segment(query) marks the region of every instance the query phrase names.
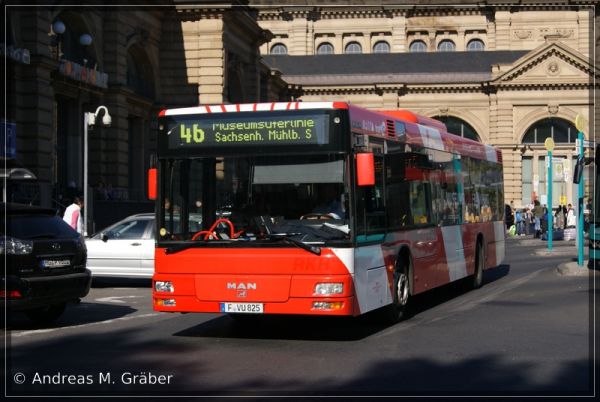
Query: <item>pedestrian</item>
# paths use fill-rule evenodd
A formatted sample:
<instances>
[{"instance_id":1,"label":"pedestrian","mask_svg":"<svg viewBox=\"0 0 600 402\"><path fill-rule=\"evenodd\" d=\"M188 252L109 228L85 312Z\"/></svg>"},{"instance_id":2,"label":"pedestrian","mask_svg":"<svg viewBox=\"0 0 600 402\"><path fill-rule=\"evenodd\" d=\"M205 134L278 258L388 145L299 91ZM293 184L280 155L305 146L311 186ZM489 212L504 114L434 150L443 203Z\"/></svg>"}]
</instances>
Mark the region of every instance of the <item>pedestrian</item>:
<instances>
[{"instance_id":1,"label":"pedestrian","mask_svg":"<svg viewBox=\"0 0 600 402\"><path fill-rule=\"evenodd\" d=\"M533 237L537 238L540 238L541 236L542 231L541 226L542 217L544 216L544 211L539 201L535 199L534 203L534 207L532 211L535 223L534 224L535 236Z\"/></svg>"},{"instance_id":2,"label":"pedestrian","mask_svg":"<svg viewBox=\"0 0 600 402\"><path fill-rule=\"evenodd\" d=\"M565 221L564 223L563 206L559 205L555 213L555 227L558 229L563 229L564 227Z\"/></svg>"},{"instance_id":3,"label":"pedestrian","mask_svg":"<svg viewBox=\"0 0 600 402\"><path fill-rule=\"evenodd\" d=\"M576 226L577 218L574 210L572 206L572 204L568 204L567 217L567 223L566 221L567 228L575 228Z\"/></svg>"},{"instance_id":4,"label":"pedestrian","mask_svg":"<svg viewBox=\"0 0 600 402\"><path fill-rule=\"evenodd\" d=\"M511 226L515 223L514 218L513 211L510 205L506 204L505 205L505 221L506 229L509 230Z\"/></svg>"},{"instance_id":5,"label":"pedestrian","mask_svg":"<svg viewBox=\"0 0 600 402\"><path fill-rule=\"evenodd\" d=\"M523 232L523 227L522 229L523 224L522 219L522 214L521 210L517 209L515 212L516 232L516 234L520 236Z\"/></svg>"},{"instance_id":6,"label":"pedestrian","mask_svg":"<svg viewBox=\"0 0 600 402\"><path fill-rule=\"evenodd\" d=\"M83 197L79 196L75 196L72 204L67 207L63 216L63 220L79 233L83 235L83 221L81 211L82 206L83 208Z\"/></svg>"},{"instance_id":7,"label":"pedestrian","mask_svg":"<svg viewBox=\"0 0 600 402\"><path fill-rule=\"evenodd\" d=\"M530 225L532 220L531 218L531 214L529 208L525 208L522 213L522 217L523 225L524 235L529 235L530 233Z\"/></svg>"}]
</instances>

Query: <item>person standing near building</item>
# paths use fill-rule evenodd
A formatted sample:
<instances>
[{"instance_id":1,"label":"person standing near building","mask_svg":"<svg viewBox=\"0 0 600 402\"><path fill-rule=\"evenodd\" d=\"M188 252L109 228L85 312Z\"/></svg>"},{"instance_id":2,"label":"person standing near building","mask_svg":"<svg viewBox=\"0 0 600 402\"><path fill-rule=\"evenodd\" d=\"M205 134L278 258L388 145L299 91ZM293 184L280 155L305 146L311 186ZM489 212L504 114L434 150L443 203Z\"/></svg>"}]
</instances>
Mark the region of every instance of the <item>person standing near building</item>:
<instances>
[{"instance_id":1,"label":"person standing near building","mask_svg":"<svg viewBox=\"0 0 600 402\"><path fill-rule=\"evenodd\" d=\"M567 228L575 228L577 223L577 217L574 210L572 206L572 204L568 204L567 216L566 225Z\"/></svg>"},{"instance_id":2,"label":"person standing near building","mask_svg":"<svg viewBox=\"0 0 600 402\"><path fill-rule=\"evenodd\" d=\"M63 220L79 233L83 235L83 221L82 216L81 209L83 205L83 197L77 196L73 199L73 203L66 208L63 218Z\"/></svg>"},{"instance_id":3,"label":"person standing near building","mask_svg":"<svg viewBox=\"0 0 600 402\"><path fill-rule=\"evenodd\" d=\"M535 238L540 238L542 233L541 226L541 222L544 215L544 211L539 201L535 199L534 203L534 207L532 212L534 217L535 223L534 229L535 231Z\"/></svg>"}]
</instances>

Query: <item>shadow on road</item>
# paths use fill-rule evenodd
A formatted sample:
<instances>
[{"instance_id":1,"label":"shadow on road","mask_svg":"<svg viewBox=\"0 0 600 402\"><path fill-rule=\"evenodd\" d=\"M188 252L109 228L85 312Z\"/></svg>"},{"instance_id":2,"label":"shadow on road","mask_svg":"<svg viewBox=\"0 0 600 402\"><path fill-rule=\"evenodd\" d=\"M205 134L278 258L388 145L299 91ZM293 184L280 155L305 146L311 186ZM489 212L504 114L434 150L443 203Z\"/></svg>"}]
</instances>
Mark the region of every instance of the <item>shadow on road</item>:
<instances>
[{"instance_id":1,"label":"shadow on road","mask_svg":"<svg viewBox=\"0 0 600 402\"><path fill-rule=\"evenodd\" d=\"M207 338L226 338L269 339L322 341L354 341L366 338L388 328L390 324L382 323L378 318L378 310L359 317L309 316L277 315L273 316L251 315L224 315L173 334L178 337ZM429 291L412 297L412 314L417 315L460 296L469 294L468 287L468 278ZM501 266L484 271L484 286L508 275L510 271L510 265L499 265ZM395 325L404 325L411 324L409 320Z\"/></svg>"},{"instance_id":2,"label":"shadow on road","mask_svg":"<svg viewBox=\"0 0 600 402\"><path fill-rule=\"evenodd\" d=\"M30 330L45 329L69 327L74 326L116 319L136 312L137 310L128 306L118 306L110 304L92 303L82 302L78 303L68 303L64 312L54 323L45 325L37 324L29 319L24 313L13 312L9 312L6 318L6 330ZM1 324L4 325L4 319Z\"/></svg>"}]
</instances>

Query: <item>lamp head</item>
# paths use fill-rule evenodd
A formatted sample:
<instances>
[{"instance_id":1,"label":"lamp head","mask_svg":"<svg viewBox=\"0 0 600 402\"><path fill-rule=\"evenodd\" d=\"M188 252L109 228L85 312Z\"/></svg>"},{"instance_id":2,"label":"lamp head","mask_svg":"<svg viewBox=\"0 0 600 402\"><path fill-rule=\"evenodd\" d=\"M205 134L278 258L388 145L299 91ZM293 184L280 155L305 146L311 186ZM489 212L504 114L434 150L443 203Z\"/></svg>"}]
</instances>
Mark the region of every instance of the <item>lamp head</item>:
<instances>
[{"instance_id":1,"label":"lamp head","mask_svg":"<svg viewBox=\"0 0 600 402\"><path fill-rule=\"evenodd\" d=\"M112 119L110 115L109 115L107 111L102 118L102 121L103 125L108 126L110 126L112 122Z\"/></svg>"},{"instance_id":2,"label":"lamp head","mask_svg":"<svg viewBox=\"0 0 600 402\"><path fill-rule=\"evenodd\" d=\"M58 34L62 34L65 32L66 28L65 24L61 21L60 20L56 20L52 25L52 29L54 33Z\"/></svg>"}]
</instances>

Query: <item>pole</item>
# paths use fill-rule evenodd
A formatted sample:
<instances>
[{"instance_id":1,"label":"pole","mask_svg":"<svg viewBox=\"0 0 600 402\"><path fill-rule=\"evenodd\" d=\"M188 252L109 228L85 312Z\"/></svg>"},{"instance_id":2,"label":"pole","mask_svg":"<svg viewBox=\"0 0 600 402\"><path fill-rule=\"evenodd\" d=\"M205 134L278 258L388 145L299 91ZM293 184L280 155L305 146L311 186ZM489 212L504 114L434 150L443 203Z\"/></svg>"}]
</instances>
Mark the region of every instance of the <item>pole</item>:
<instances>
[{"instance_id":1,"label":"pole","mask_svg":"<svg viewBox=\"0 0 600 402\"><path fill-rule=\"evenodd\" d=\"M88 130L89 120L88 113L84 111L84 155L83 166L84 170L83 187L84 207L83 216L84 214L83 223L83 235L87 236L88 210Z\"/></svg>"},{"instance_id":2,"label":"pole","mask_svg":"<svg viewBox=\"0 0 600 402\"><path fill-rule=\"evenodd\" d=\"M578 265L583 268L584 246L584 207L583 203L584 191L584 176L582 173L581 179L578 184L578 218L577 233L578 255ZM579 150L579 158L584 158L584 141L583 132L580 130L578 134Z\"/></svg>"},{"instance_id":3,"label":"pole","mask_svg":"<svg viewBox=\"0 0 600 402\"><path fill-rule=\"evenodd\" d=\"M552 164L552 151L548 149L548 176L547 180L548 186L548 198L547 202L548 204L547 208L548 212L547 214L548 240L548 250L552 250L553 232L553 224L552 201L553 201L552 196L553 179Z\"/></svg>"}]
</instances>

